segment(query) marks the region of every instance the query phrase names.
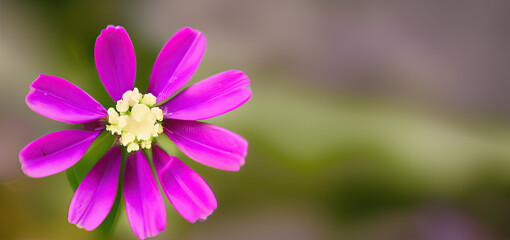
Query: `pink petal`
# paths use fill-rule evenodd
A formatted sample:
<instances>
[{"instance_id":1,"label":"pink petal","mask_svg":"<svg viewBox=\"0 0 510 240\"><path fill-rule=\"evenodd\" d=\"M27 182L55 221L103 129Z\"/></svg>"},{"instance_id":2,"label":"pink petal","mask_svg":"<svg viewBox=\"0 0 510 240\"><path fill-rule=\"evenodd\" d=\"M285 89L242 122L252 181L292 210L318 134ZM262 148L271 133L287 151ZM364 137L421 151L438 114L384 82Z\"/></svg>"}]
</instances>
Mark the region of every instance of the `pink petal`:
<instances>
[{"instance_id":1,"label":"pink petal","mask_svg":"<svg viewBox=\"0 0 510 240\"><path fill-rule=\"evenodd\" d=\"M159 54L153 68L150 79L148 91L150 93L157 97L157 102L167 99L169 97L184 85L191 77L197 69L205 50L206 44L206 40L202 33L189 27L184 27L177 32L165 45Z\"/></svg>"},{"instance_id":2,"label":"pink petal","mask_svg":"<svg viewBox=\"0 0 510 240\"><path fill-rule=\"evenodd\" d=\"M155 236L166 227L166 213L164 203L148 163L142 151L138 151L129 155L126 164L124 183L124 192L127 217L131 227L138 238L143 239Z\"/></svg>"},{"instance_id":3,"label":"pink petal","mask_svg":"<svg viewBox=\"0 0 510 240\"><path fill-rule=\"evenodd\" d=\"M213 125L201 122L177 120L165 120L164 127L164 131L172 141L176 144L179 149L192 159L205 165L219 169L231 171L238 171L245 161L245 156L247 155L248 143L244 138L230 131Z\"/></svg>"},{"instance_id":4,"label":"pink petal","mask_svg":"<svg viewBox=\"0 0 510 240\"><path fill-rule=\"evenodd\" d=\"M177 158L167 154L155 144L152 149L154 165L160 182L167 197L178 212L187 220L192 223L199 219L204 220L216 209L217 203L214 195L207 183L194 171Z\"/></svg>"},{"instance_id":5,"label":"pink petal","mask_svg":"<svg viewBox=\"0 0 510 240\"><path fill-rule=\"evenodd\" d=\"M220 115L235 109L245 103L251 97L251 91L247 88L250 84L248 77L240 71L232 70L217 74L193 85L177 95L161 107L164 113L167 118L186 120L202 120Z\"/></svg>"},{"instance_id":6,"label":"pink petal","mask_svg":"<svg viewBox=\"0 0 510 240\"><path fill-rule=\"evenodd\" d=\"M116 195L120 168L122 151L120 147L114 145L110 151L99 160L83 180L74 195L70 204L68 222L75 224L79 227L91 231L100 225L109 213L113 204Z\"/></svg>"},{"instance_id":7,"label":"pink petal","mask_svg":"<svg viewBox=\"0 0 510 240\"><path fill-rule=\"evenodd\" d=\"M100 78L107 91L115 102L116 101L120 100L125 92L133 89L136 72L136 61L134 49L127 33L122 26L118 26L116 27L111 25L104 29L96 40L94 56L97 70Z\"/></svg>"},{"instance_id":8,"label":"pink petal","mask_svg":"<svg viewBox=\"0 0 510 240\"><path fill-rule=\"evenodd\" d=\"M26 103L33 111L51 119L63 122L72 123L85 123L105 117L107 114L106 110L95 100L85 92L73 84L59 77L45 75L41 75L31 84L29 93L26 97Z\"/></svg>"},{"instance_id":9,"label":"pink petal","mask_svg":"<svg viewBox=\"0 0 510 240\"><path fill-rule=\"evenodd\" d=\"M47 135L25 146L20 152L19 156L23 172L30 177L45 177L65 170L72 166L79 161L90 145L95 139L99 135L100 131L66 130L62 131L56 132Z\"/></svg>"}]
</instances>

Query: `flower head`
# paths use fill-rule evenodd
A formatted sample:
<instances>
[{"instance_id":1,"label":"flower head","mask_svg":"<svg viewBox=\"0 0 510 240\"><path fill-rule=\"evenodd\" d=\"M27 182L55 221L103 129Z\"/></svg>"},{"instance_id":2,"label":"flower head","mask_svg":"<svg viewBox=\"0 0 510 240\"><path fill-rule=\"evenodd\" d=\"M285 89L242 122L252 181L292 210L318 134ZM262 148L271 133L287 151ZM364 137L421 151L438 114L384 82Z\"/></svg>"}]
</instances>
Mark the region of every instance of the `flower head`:
<instances>
[{"instance_id":1,"label":"flower head","mask_svg":"<svg viewBox=\"0 0 510 240\"><path fill-rule=\"evenodd\" d=\"M163 118L163 112L159 107L155 107L156 99L151 93L145 94L147 95L140 94L137 88L132 91L128 91L124 93L122 99L117 101L116 109L112 107L108 109L108 125L106 126L106 130L112 133L120 136L120 142L122 145L127 147L127 152L137 151L141 148L150 149L153 139L163 132L162 124Z\"/></svg>"},{"instance_id":2,"label":"flower head","mask_svg":"<svg viewBox=\"0 0 510 240\"><path fill-rule=\"evenodd\" d=\"M120 186L122 187L128 220L136 236L142 239L156 235L166 227L166 212L162 197L152 173L150 163L142 150L151 151L155 172L165 194L179 213L190 222L207 218L217 206L216 200L210 188L200 176L176 157L169 155L154 143L159 135L167 135L181 151L194 160L208 166L224 170L237 171L244 163L248 145L247 141L235 133L213 125L197 121L214 117L230 111L244 104L251 96L248 77L240 71L232 70L214 75L191 86L170 99L169 98L189 80L197 68L205 51L206 39L199 31L186 27L178 31L164 46L155 62L150 79L148 93L144 94L134 87L136 64L134 49L127 33L121 26L107 26L96 40L94 57L99 76L106 90L115 102L115 106L108 106L108 110L81 89L66 80L54 76L40 75L32 84L25 101L33 111L54 120L75 124L84 124L86 130L65 130L49 134L29 144L21 150L19 155L23 172L30 177L44 177L66 170L78 162L98 136L105 131L115 136L116 140L112 148L92 167L75 192L69 208L69 222L87 230L93 230L103 222L111 209Z\"/></svg>"}]
</instances>

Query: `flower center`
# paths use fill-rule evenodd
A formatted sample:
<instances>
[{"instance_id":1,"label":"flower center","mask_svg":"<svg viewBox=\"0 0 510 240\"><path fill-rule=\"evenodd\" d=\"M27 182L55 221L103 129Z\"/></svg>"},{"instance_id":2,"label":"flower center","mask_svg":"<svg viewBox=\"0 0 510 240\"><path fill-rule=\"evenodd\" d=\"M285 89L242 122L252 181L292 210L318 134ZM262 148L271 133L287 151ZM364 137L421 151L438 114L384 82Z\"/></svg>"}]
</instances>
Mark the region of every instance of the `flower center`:
<instances>
[{"instance_id":1,"label":"flower center","mask_svg":"<svg viewBox=\"0 0 510 240\"><path fill-rule=\"evenodd\" d=\"M158 107L154 107L156 101L156 97L150 93L144 95L139 93L138 89L134 87L134 90L125 92L122 97L122 99L117 101L116 107L108 108L108 117L106 129L114 135L120 135L120 142L123 146L127 146L127 151L129 152L136 151L142 148L150 149L153 139L163 132L162 125L163 115L162 110Z\"/></svg>"}]
</instances>

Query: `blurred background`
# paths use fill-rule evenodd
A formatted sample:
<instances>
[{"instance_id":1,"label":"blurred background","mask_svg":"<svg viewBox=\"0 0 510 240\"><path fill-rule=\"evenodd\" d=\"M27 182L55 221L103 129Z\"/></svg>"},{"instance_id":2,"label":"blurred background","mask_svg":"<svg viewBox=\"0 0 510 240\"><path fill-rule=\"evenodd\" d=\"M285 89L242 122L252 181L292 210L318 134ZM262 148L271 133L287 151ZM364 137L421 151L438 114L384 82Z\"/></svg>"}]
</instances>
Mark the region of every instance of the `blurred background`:
<instances>
[{"instance_id":1,"label":"blurred background","mask_svg":"<svg viewBox=\"0 0 510 240\"><path fill-rule=\"evenodd\" d=\"M154 239L294 239L336 239L359 240L372 239L463 240L510 239L510 47L510 5L508 1L352 1L340 0L206 1L63 1L0 0L0 152L0 239L95 239L95 233L79 229L67 222L67 211L73 193L64 173L40 179L30 179L22 174L18 158L19 150L28 143L46 134L73 126L46 119L31 111L24 102L30 84L40 74L56 75L75 83L107 107L113 104L98 78L93 57L94 42L101 30L110 24L123 26L130 35L137 57L137 86L145 93L153 63L165 42L181 27L188 26L201 30L207 39L208 46L201 64L189 85L216 73L230 69L240 69L251 78L253 97L240 109L207 121L238 133L250 142L249 154L240 172L220 171L198 164L176 151L176 155L197 172L209 183L218 200L218 208L206 221L192 224L181 218L165 198L168 214L168 226ZM136 239L123 211L111 239Z\"/></svg>"}]
</instances>

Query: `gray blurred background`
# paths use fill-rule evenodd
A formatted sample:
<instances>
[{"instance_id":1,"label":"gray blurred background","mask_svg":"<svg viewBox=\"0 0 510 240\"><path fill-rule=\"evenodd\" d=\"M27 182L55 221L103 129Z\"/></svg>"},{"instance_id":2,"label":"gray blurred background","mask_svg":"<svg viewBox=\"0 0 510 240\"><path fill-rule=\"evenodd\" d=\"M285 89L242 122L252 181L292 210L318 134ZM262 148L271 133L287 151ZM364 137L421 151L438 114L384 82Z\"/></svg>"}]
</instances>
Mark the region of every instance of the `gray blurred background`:
<instances>
[{"instance_id":1,"label":"gray blurred background","mask_svg":"<svg viewBox=\"0 0 510 240\"><path fill-rule=\"evenodd\" d=\"M113 105L97 75L93 58L94 43L101 30L110 24L123 26L131 37L137 57L137 86L145 93L153 63L165 42L181 27L188 26L201 30L207 39L208 46L201 64L189 85L221 71L235 69L243 70L251 78L253 95L249 102L235 111L207 121L239 133L250 142L249 154L241 171L235 173L212 169L192 161L176 150L175 154L205 178L217 196L218 208L205 222L191 224L180 217L167 200L168 226L154 239L294 239L368 239L467 240L510 239L510 58L510 3L506 1L344 1L337 0L209 1L63 1L0 0L0 176L0 239L93 239L97 234L78 229L67 221L67 210L73 193L64 173L40 179L30 179L22 174L17 154L24 145L50 132L77 127L47 119L31 111L23 101L30 84L40 74L56 75L75 83L107 107ZM123 211L112 239L135 239Z\"/></svg>"}]
</instances>

